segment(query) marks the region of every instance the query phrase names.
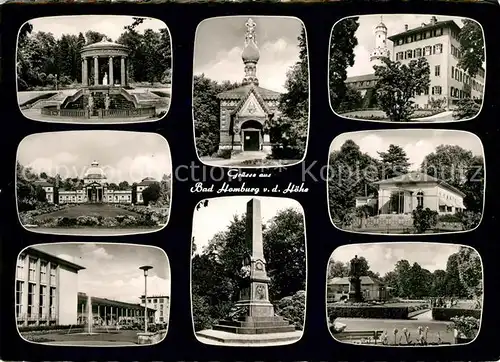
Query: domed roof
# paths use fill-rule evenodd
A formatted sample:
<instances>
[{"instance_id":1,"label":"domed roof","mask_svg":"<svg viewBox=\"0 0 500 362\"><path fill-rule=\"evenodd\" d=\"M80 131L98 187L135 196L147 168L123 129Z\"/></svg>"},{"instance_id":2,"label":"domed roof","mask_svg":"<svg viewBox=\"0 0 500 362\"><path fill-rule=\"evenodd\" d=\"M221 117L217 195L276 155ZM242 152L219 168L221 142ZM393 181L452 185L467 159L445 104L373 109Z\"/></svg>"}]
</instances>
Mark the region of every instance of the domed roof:
<instances>
[{"instance_id":1,"label":"domed roof","mask_svg":"<svg viewBox=\"0 0 500 362\"><path fill-rule=\"evenodd\" d=\"M377 28L381 28L387 30L387 29L386 25L382 22L381 22L376 26L376 30Z\"/></svg>"},{"instance_id":2,"label":"domed roof","mask_svg":"<svg viewBox=\"0 0 500 362\"><path fill-rule=\"evenodd\" d=\"M85 174L84 178L89 179L106 179L106 176L102 168L99 167L99 162L95 161L91 163L91 167L89 167L85 173Z\"/></svg>"},{"instance_id":3,"label":"domed roof","mask_svg":"<svg viewBox=\"0 0 500 362\"><path fill-rule=\"evenodd\" d=\"M251 62L258 62L260 58L260 53L258 48L254 42L253 41L249 41L247 45L245 47L242 53L242 58L244 63Z\"/></svg>"},{"instance_id":4,"label":"domed roof","mask_svg":"<svg viewBox=\"0 0 500 362\"><path fill-rule=\"evenodd\" d=\"M100 49L104 49L117 48L122 49L124 50L129 48L125 46L125 45L112 42L111 42L104 39L99 42L87 45L83 47L82 46L82 50Z\"/></svg>"}]
</instances>

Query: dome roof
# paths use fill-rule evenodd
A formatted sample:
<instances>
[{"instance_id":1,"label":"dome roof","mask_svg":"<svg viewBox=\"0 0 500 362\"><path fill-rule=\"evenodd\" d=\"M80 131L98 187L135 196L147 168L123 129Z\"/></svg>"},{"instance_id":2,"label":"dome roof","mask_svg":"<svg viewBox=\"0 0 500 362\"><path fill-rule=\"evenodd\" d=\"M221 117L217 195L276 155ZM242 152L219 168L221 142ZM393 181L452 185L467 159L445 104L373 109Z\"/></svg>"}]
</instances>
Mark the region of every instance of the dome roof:
<instances>
[{"instance_id":1,"label":"dome roof","mask_svg":"<svg viewBox=\"0 0 500 362\"><path fill-rule=\"evenodd\" d=\"M381 22L376 26L376 30L377 28L381 28L387 30L387 29L386 25L382 22Z\"/></svg>"},{"instance_id":2,"label":"dome roof","mask_svg":"<svg viewBox=\"0 0 500 362\"><path fill-rule=\"evenodd\" d=\"M84 46L82 50L103 49L117 48L125 50L129 48L124 45L108 41L104 39L99 42Z\"/></svg>"},{"instance_id":3,"label":"dome roof","mask_svg":"<svg viewBox=\"0 0 500 362\"><path fill-rule=\"evenodd\" d=\"M89 167L85 173L85 174L84 178L89 179L106 179L106 176L102 168L99 167L99 162L95 161L91 163L91 167Z\"/></svg>"},{"instance_id":4,"label":"dome roof","mask_svg":"<svg viewBox=\"0 0 500 362\"><path fill-rule=\"evenodd\" d=\"M244 63L251 62L258 62L260 58L260 53L258 48L254 42L250 41L245 47L242 53L242 58Z\"/></svg>"}]
</instances>

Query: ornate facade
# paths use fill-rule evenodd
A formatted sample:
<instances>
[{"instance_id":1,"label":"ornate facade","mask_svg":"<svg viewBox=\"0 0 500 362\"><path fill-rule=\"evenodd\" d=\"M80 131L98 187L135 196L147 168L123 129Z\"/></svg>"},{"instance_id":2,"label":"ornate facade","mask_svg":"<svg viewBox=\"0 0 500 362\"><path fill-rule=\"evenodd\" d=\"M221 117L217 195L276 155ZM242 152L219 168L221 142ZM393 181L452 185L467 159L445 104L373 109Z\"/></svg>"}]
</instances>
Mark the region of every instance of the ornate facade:
<instances>
[{"instance_id":1,"label":"ornate facade","mask_svg":"<svg viewBox=\"0 0 500 362\"><path fill-rule=\"evenodd\" d=\"M250 18L246 23L246 31L244 47L242 58L245 74L241 86L232 90L220 93L217 97L220 101L220 139L219 150L252 151L258 151L271 152L271 143L269 134L266 130L266 123L278 116L278 108L280 93L260 87L257 75L257 65L260 58L260 54L256 39L255 22Z\"/></svg>"}]
</instances>

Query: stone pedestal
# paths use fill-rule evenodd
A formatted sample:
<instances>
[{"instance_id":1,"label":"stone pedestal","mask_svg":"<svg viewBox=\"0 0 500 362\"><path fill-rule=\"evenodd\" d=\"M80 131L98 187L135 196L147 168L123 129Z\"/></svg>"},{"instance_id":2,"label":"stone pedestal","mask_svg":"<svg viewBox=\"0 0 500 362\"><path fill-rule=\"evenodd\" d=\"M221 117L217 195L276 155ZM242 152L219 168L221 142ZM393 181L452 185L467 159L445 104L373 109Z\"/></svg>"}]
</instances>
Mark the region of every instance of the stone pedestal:
<instances>
[{"instance_id":1,"label":"stone pedestal","mask_svg":"<svg viewBox=\"0 0 500 362\"><path fill-rule=\"evenodd\" d=\"M351 302L362 302L363 300L362 294L361 291L361 279L358 277L352 277L348 279L350 283L349 293L349 297L348 301Z\"/></svg>"}]
</instances>

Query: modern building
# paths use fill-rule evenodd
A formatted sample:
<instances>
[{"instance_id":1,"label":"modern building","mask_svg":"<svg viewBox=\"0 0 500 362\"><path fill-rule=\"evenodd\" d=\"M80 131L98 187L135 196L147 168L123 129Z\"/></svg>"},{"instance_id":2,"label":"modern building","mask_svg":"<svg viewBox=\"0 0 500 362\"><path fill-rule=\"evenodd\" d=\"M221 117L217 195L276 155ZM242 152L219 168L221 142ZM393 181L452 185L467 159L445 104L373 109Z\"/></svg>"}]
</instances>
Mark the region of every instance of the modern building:
<instances>
[{"instance_id":1,"label":"modern building","mask_svg":"<svg viewBox=\"0 0 500 362\"><path fill-rule=\"evenodd\" d=\"M17 262L15 293L15 307L17 326L48 325L77 325L77 312L76 308L78 288L78 272L86 268L31 247L22 252L19 256Z\"/></svg>"},{"instance_id":2,"label":"modern building","mask_svg":"<svg viewBox=\"0 0 500 362\"><path fill-rule=\"evenodd\" d=\"M91 297L84 293L78 293L78 324L83 325L87 324L89 315L88 305L91 304L92 312L93 326L114 326L121 322L131 322L140 323L144 322L145 308L143 305L108 299L107 298ZM148 323L154 323L156 311L148 306Z\"/></svg>"},{"instance_id":3,"label":"modern building","mask_svg":"<svg viewBox=\"0 0 500 362\"><path fill-rule=\"evenodd\" d=\"M148 309L151 308L155 311L154 316L154 323L164 323L168 322L169 318L169 307L170 297L165 295L160 295L156 296L148 296L147 301ZM144 307L145 301L144 294L141 297L141 303Z\"/></svg>"},{"instance_id":4,"label":"modern building","mask_svg":"<svg viewBox=\"0 0 500 362\"><path fill-rule=\"evenodd\" d=\"M133 201L133 188L129 187L123 190L119 190L114 188L110 188L105 172L99 165L98 161L94 161L85 173L83 180L83 185L78 186L75 190L66 190L62 188L58 188L47 181L36 181L35 184L45 189L47 202L63 204L72 203L99 203L122 204L131 204ZM143 204L144 200L142 194L145 189L152 184L159 183L154 178L148 177L137 184L136 194L137 196L136 204Z\"/></svg>"},{"instance_id":5,"label":"modern building","mask_svg":"<svg viewBox=\"0 0 500 362\"><path fill-rule=\"evenodd\" d=\"M374 183L378 188L378 214L410 214L419 206L438 212L440 214L453 214L465 210L464 201L465 194L453 186L439 179L421 172L413 172L406 174L383 180ZM365 198L360 196L359 203L361 204ZM358 204L358 197L355 203Z\"/></svg>"},{"instance_id":6,"label":"modern building","mask_svg":"<svg viewBox=\"0 0 500 362\"><path fill-rule=\"evenodd\" d=\"M375 278L367 276L361 276L361 292L365 301L384 301L389 299L389 293L388 289L383 282ZM327 302L337 302L346 299L348 299L349 295L350 282L348 277L339 277L328 280L327 285Z\"/></svg>"},{"instance_id":7,"label":"modern building","mask_svg":"<svg viewBox=\"0 0 500 362\"><path fill-rule=\"evenodd\" d=\"M473 77L458 67L458 63L460 55L460 45L458 37L461 27L453 20L439 21L434 15L428 23L423 23L418 27L410 29L407 24L403 24L404 28L400 32L388 37L388 29L384 23L380 22L375 29L375 47L370 56L370 61L374 66L383 64L383 59L388 59L406 64L421 57L425 57L430 65L430 87L413 99L416 105L421 108L429 108L432 100L441 100L445 109L452 109L460 99L469 98L481 100L484 92L485 74L484 68L480 69L477 75ZM377 83L377 78L374 73L347 78L346 83L361 92L362 97L369 97L373 96L373 90ZM392 48L389 44L387 40L391 40Z\"/></svg>"},{"instance_id":8,"label":"modern building","mask_svg":"<svg viewBox=\"0 0 500 362\"><path fill-rule=\"evenodd\" d=\"M269 133L265 129L265 124L274 118L279 116L278 106L281 93L260 87L257 75L257 65L260 58L260 53L257 43L255 30L256 26L255 22L250 18L245 24L247 28L242 56L245 76L240 87L217 94L220 101L220 139L219 150L252 151L259 151L270 152L272 147Z\"/></svg>"},{"instance_id":9,"label":"modern building","mask_svg":"<svg viewBox=\"0 0 500 362\"><path fill-rule=\"evenodd\" d=\"M144 322L145 309L143 305L124 302L96 297L90 297L83 293L78 293L78 272L86 268L40 250L35 247L28 247L19 256L17 262L15 293L15 308L18 327L48 325L82 325L87 323L89 314L88 309L89 299L92 307L93 325L111 326L122 320L137 322ZM154 323L156 310L148 306L148 321ZM168 316L168 300L164 311Z\"/></svg>"}]
</instances>

